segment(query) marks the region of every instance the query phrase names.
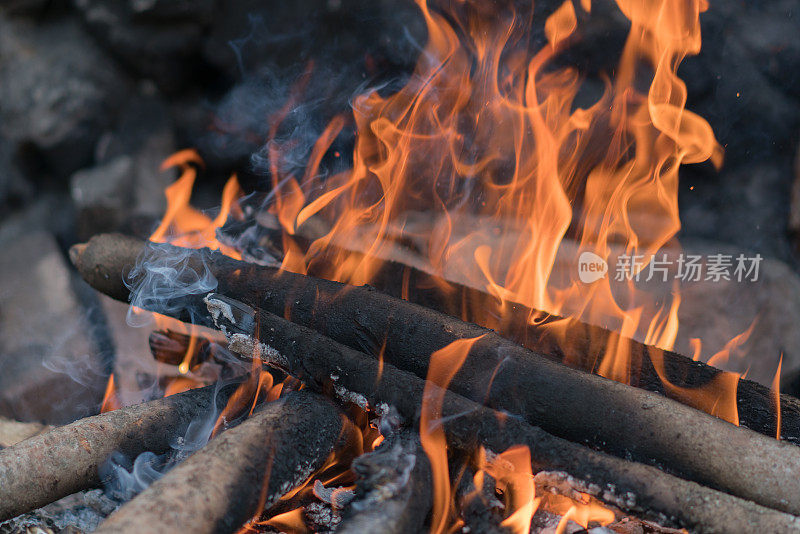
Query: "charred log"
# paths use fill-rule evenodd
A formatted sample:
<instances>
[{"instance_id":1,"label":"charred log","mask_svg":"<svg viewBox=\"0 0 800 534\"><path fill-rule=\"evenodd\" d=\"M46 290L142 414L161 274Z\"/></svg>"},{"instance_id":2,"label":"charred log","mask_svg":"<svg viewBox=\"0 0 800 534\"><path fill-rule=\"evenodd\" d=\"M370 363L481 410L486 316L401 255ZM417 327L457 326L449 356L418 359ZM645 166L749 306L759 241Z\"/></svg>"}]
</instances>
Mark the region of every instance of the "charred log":
<instances>
[{"instance_id":1,"label":"charred log","mask_svg":"<svg viewBox=\"0 0 800 534\"><path fill-rule=\"evenodd\" d=\"M625 346L628 360L627 382L635 387L658 393L698 408L697 388L715 383L723 378L721 370L677 353L622 337L619 333L572 319L566 319L510 301L503 302L503 316L497 316L488 311L497 309L497 298L479 289L454 282L400 261L384 260L370 279L370 285L388 294L494 330L501 335L549 358L574 368L598 374L607 348ZM778 424L773 396L768 387L749 380L739 380L736 395L736 401L740 425L769 436L776 435ZM781 395L781 439L800 445L800 402L795 395ZM364 254L329 244L308 260L308 275L323 278L332 263L343 257L354 259ZM312 240L297 234L292 240L307 255L311 249ZM269 239L280 243L282 236L280 230L270 230ZM790 387L784 391L791 392L799 389Z\"/></svg>"},{"instance_id":2,"label":"charred log","mask_svg":"<svg viewBox=\"0 0 800 534\"><path fill-rule=\"evenodd\" d=\"M422 531L424 521L432 505L431 475L429 462L419 442L419 438L414 433L402 431L389 437L374 451L358 458L353 463L352 468L358 476L355 498L345 510L343 520L337 530L338 533L359 534L372 531L380 524L380 532L401 534Z\"/></svg>"},{"instance_id":3,"label":"charred log","mask_svg":"<svg viewBox=\"0 0 800 534\"><path fill-rule=\"evenodd\" d=\"M133 533L146 532L160 533L189 532L233 532L259 512L299 485L320 468L331 454L345 447L350 437L350 428L339 410L327 400L312 393L300 391L291 393L263 407L246 421L214 438L208 445L188 458L138 496L110 516L98 529L96 533L125 532Z\"/></svg>"},{"instance_id":4,"label":"charred log","mask_svg":"<svg viewBox=\"0 0 800 534\"><path fill-rule=\"evenodd\" d=\"M170 450L170 443L184 434L191 421L203 414L212 410L216 401L215 386L208 386L164 398L86 418L25 440L0 452L0 520L4 520L43 506L75 492L95 486L101 482L97 469L117 450L129 456L135 456L146 451L161 453Z\"/></svg>"},{"instance_id":5,"label":"charred log","mask_svg":"<svg viewBox=\"0 0 800 534\"><path fill-rule=\"evenodd\" d=\"M501 504L494 494L495 488L495 481L488 473L483 473L479 479L480 487L476 487L475 473L472 469L465 465L459 477L456 486L456 502L460 518L469 532L478 532L488 534L512 534L512 529L501 525L503 518L497 511L497 506Z\"/></svg>"},{"instance_id":6,"label":"charred log","mask_svg":"<svg viewBox=\"0 0 800 534\"><path fill-rule=\"evenodd\" d=\"M396 318L383 317L389 306L395 314L399 306L364 287L343 294L344 285L244 263L205 250L198 252L193 261L198 273L207 269L218 279L220 292L254 306L260 306L282 316L287 308L293 321L322 330L338 341L372 353L382 350L386 330ZM615 343L626 343L630 352L630 383L635 387L669 396L683 403L689 402L683 393L713 381L722 371L678 354L623 338L617 333L576 321L570 321L565 333L567 342L558 341L546 325L560 319L510 302L509 311L499 324L491 325L501 335L519 343L543 357L589 372L596 372L603 349ZM466 321L480 321L492 297L480 291L453 283L405 265L388 261L372 283L398 297L405 279L408 301L457 317L466 314ZM100 291L119 300L127 301L130 293L123 281L145 249L143 241L118 234L94 236L88 244L75 246L71 252L73 262L87 282ZM737 385L737 403L740 425L768 436L775 436L777 423L773 396L768 387L742 378ZM800 445L800 399L781 394L781 439ZM387 339L386 356L400 362L404 356L406 341ZM665 374L675 387L666 391L653 362L662 360ZM188 312L181 318L198 320L197 309L201 303L194 301L194 318ZM385 311L369 317L367 312L374 303ZM358 332L350 326L363 318L367 322ZM410 324L419 326L423 318L412 310L410 315L418 317ZM535 326L528 324L529 317L541 317ZM447 342L439 341L430 343L438 348ZM425 365L416 365L415 372Z\"/></svg>"},{"instance_id":7,"label":"charred log","mask_svg":"<svg viewBox=\"0 0 800 534\"><path fill-rule=\"evenodd\" d=\"M384 294L367 287L355 287L244 263L204 250L187 259L198 271L207 269L217 278L219 291L270 312L287 316L293 322L310 327L346 346L359 350L421 377L426 377L430 355L459 339L478 338L450 386L453 391L468 398L522 417L561 438L590 444L617 455L655 463L691 480L791 513L800 513L800 479L792 475L800 470L800 451L792 446L740 428L653 393L571 369L524 348L484 328ZM141 243L112 236L98 236L81 248L73 250L73 260L89 282L108 294L119 297L128 292L120 278L142 250ZM773 468L778 458L783 469ZM752 484L758 479L764 486Z\"/></svg>"},{"instance_id":8,"label":"charred log","mask_svg":"<svg viewBox=\"0 0 800 534\"><path fill-rule=\"evenodd\" d=\"M652 466L626 461L554 436L512 415L502 414L450 391L442 393L443 401L439 417L450 446L457 450L472 451L480 445L498 453L517 443L529 446L535 470L561 470L585 482L594 496L628 511L661 520L665 517L676 525L700 532L750 532L777 528L790 530L800 528L798 518L668 474ZM231 333L231 350L251 357L255 354L269 364L280 368L314 387L384 412L391 406L411 425L418 427L426 380L336 342L310 329L294 324L261 310L257 317L259 342L247 334ZM772 465L783 460L773 456L765 468L765 479L753 478L746 480L753 488L748 494L761 502L773 503L776 498L785 500L789 507L797 506L797 494L790 493L791 479L775 483ZM235 326L219 315L221 323L230 332ZM706 447L712 451L717 442L709 442ZM793 476L792 469L785 469L788 479ZM562 410L562 416L569 419L573 415ZM785 445L782 450L794 452L794 448Z\"/></svg>"}]
</instances>

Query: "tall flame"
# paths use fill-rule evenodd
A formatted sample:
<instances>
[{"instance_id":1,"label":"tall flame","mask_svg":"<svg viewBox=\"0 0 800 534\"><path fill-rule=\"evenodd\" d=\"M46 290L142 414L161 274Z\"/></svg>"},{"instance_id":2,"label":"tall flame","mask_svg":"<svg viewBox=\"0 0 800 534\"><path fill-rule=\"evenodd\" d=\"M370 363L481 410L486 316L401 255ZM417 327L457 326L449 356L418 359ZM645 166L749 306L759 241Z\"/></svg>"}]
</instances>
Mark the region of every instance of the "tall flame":
<instances>
[{"instance_id":1,"label":"tall flame","mask_svg":"<svg viewBox=\"0 0 800 534\"><path fill-rule=\"evenodd\" d=\"M167 208L159 226L150 237L151 242L168 242L174 245L192 248L205 247L222 250L225 254L240 260L242 256L234 249L221 244L216 237L216 230L224 225L236 201L241 195L241 190L235 175L231 176L224 188L222 196L222 203L218 215L213 219L190 205L190 200L197 173L197 167L202 167L203 162L196 150L189 149L176 152L162 163L162 171L176 166L181 172L179 179L166 188Z\"/></svg>"},{"instance_id":2,"label":"tall flame","mask_svg":"<svg viewBox=\"0 0 800 534\"><path fill-rule=\"evenodd\" d=\"M629 279L610 274L592 283L581 282L577 268L579 255L590 252L609 261L623 256L636 259L633 272L645 272L651 259L667 247L675 251L680 223L678 209L678 170L683 163L722 162L722 151L707 121L685 108L687 91L676 71L684 58L701 50L699 14L708 8L704 0L617 0L617 6L632 25L615 74L591 106L578 105L576 98L583 85L579 71L559 64L561 53L580 37L580 22L588 17L591 3L566 1L544 20L545 45L532 51L537 18L515 11L514 2L486 3L473 0L443 4L417 0L430 37L412 76L399 92L385 96L376 90L357 97L353 105L357 136L352 169L334 176L319 176L320 154L327 150L342 127L341 117L334 120L319 139L303 179L272 169L275 201L270 208L286 230L284 269L305 273L315 258L324 258L325 265L314 265L316 274L354 284L369 283L384 261L412 242L422 255L427 270L486 290L496 297L495 309L487 309L479 322L492 328L510 302L607 327L623 335L607 339L599 374L625 383L630 380L628 337L671 349L678 331L679 291L661 301ZM312 218L328 229L303 255L291 238ZM281 145L272 143L273 157L280 159ZM558 333L557 322L547 325Z\"/></svg>"}]
</instances>

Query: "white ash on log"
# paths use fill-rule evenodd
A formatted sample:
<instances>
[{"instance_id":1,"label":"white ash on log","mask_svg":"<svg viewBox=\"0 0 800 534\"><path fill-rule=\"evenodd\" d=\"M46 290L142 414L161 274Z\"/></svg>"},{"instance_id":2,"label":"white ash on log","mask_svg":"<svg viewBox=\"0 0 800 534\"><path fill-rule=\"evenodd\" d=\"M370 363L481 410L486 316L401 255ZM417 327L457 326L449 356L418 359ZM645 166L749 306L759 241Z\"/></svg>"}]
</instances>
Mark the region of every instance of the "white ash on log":
<instances>
[{"instance_id":1,"label":"white ash on log","mask_svg":"<svg viewBox=\"0 0 800 534\"><path fill-rule=\"evenodd\" d=\"M352 437L353 428L347 419L329 400L310 392L299 391L290 393L278 400L264 405L246 421L214 438L202 449L196 452L107 519L96 532L100 534L149 532L173 534L177 532L208 533L233 533L262 509L275 503L279 498L298 486L323 465L330 455L347 447Z\"/></svg>"},{"instance_id":2,"label":"white ash on log","mask_svg":"<svg viewBox=\"0 0 800 534\"><path fill-rule=\"evenodd\" d=\"M703 533L744 533L773 529L800 530L800 518L667 474L654 467L623 460L556 437L509 414L501 414L452 392L443 392L443 405L437 416L446 434L449 446L457 450L474 451L480 444L495 453L521 443L529 448L535 469L563 471L584 482L592 495L629 512ZM311 386L380 410L394 407L407 422L418 427L426 380L339 343L316 332L261 310L257 312L258 340L247 334L233 332L237 327L222 314L217 315L221 326L229 331L231 339L230 349L247 357L256 355L269 364L285 371ZM774 499L774 492L782 490L771 482L752 479L755 492L769 493L767 500ZM793 495L782 494L789 500Z\"/></svg>"},{"instance_id":3,"label":"white ash on log","mask_svg":"<svg viewBox=\"0 0 800 534\"><path fill-rule=\"evenodd\" d=\"M161 453L170 450L170 444L183 435L192 421L213 411L217 402L224 406L228 396L224 389L216 400L216 386L212 385L133 406L123 408L80 420L33 437L0 451L0 521L13 517L48 504L76 492L100 484L99 467L116 451L132 457L146 451Z\"/></svg>"},{"instance_id":4,"label":"white ash on log","mask_svg":"<svg viewBox=\"0 0 800 534\"><path fill-rule=\"evenodd\" d=\"M342 521L336 533L359 534L372 531L379 525L384 534L403 534L409 532L419 532L423 530L423 524L432 504L431 477L430 464L417 435L409 431L400 431L388 437L372 452L361 456L354 461L351 468L359 477L356 483L355 498L344 511Z\"/></svg>"},{"instance_id":5,"label":"white ash on log","mask_svg":"<svg viewBox=\"0 0 800 534\"><path fill-rule=\"evenodd\" d=\"M219 292L273 313L288 314L290 321L312 328L334 340L421 377L426 377L430 355L460 339L479 338L449 386L454 392L497 409L521 416L549 433L577 442L584 442L621 456L645 462L652 462L686 478L788 513L800 514L800 479L792 474L800 471L800 448L740 428L659 395L559 365L538 353L524 348L484 328L384 294L367 287L356 287L240 262L205 249L188 256L184 251L187 270L208 271L216 278ZM116 298L126 299L130 293L122 281L143 249L142 241L110 235L94 237L88 244L72 248L71 255L81 274L95 287ZM193 315L201 314L200 303L194 303ZM160 245L162 254L173 249L167 245Z\"/></svg>"}]
</instances>

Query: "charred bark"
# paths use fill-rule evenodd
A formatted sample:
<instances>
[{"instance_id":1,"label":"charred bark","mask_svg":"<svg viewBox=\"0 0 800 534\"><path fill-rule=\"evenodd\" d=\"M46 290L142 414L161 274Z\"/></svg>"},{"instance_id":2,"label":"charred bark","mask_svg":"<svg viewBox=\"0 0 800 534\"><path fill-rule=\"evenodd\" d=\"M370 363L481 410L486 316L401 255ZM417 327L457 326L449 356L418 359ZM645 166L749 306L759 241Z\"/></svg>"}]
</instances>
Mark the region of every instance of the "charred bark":
<instances>
[{"instance_id":1,"label":"charred bark","mask_svg":"<svg viewBox=\"0 0 800 534\"><path fill-rule=\"evenodd\" d=\"M800 513L800 479L792 474L800 471L800 449L732 425L661 396L568 368L514 343L489 330L384 294L369 287L355 287L244 263L205 250L190 257L185 265L200 271L208 270L218 279L218 291L311 328L347 346L360 350L419 377L426 377L430 355L459 339L478 338L450 386L454 393L521 417L549 432L572 441L588 443L619 456L655 463L681 476L789 513ZM72 251L76 266L93 285L114 297L125 293L109 273L124 273L142 249L114 236L98 236L85 247Z\"/></svg>"},{"instance_id":2,"label":"charred bark","mask_svg":"<svg viewBox=\"0 0 800 534\"><path fill-rule=\"evenodd\" d=\"M146 451L161 453L170 450L170 443L184 434L190 422L201 415L214 409L215 389L214 385L204 388L192 390L164 398L86 418L33 437L0 451L0 521L19 515L100 483L98 468L108 459L112 452L118 451L132 457ZM226 395L222 393L221 403L226 402Z\"/></svg>"},{"instance_id":3,"label":"charred bark","mask_svg":"<svg viewBox=\"0 0 800 534\"><path fill-rule=\"evenodd\" d=\"M499 317L492 312L497 309L497 298L479 289L454 282L400 261L384 260L370 279L370 285L388 294L494 330L501 335L549 358L574 368L598 374L607 348L625 346L629 358L626 382L636 387L661 394L697 408L696 388L718 381L723 371L675 352L648 345L623 337L619 333L572 319L564 318L509 301L503 303L504 313ZM773 393L767 387L749 380L739 380L736 398L740 425L769 436L776 435L778 423ZM351 259L363 257L362 253L329 244L308 260L308 275L324 278L332 263L343 257ZM800 445L800 401L795 396L781 395L782 428L781 439ZM292 240L307 255L314 240L296 234ZM282 233L270 231L273 242L281 242ZM667 388L662 377L668 381Z\"/></svg>"},{"instance_id":4,"label":"charred bark","mask_svg":"<svg viewBox=\"0 0 800 534\"><path fill-rule=\"evenodd\" d=\"M474 478L475 472L468 466L464 466L456 486L456 503L459 514L468 532L477 532L485 534L512 534L514 530L501 524L504 518L496 511L501 504L494 494L495 486L495 480L487 473L482 474L481 487L476 487Z\"/></svg>"},{"instance_id":5,"label":"charred bark","mask_svg":"<svg viewBox=\"0 0 800 534\"><path fill-rule=\"evenodd\" d=\"M289 310L293 321L317 328L341 342L372 353L380 350L390 318L380 321L378 315L398 307L366 288L343 294L344 285L235 261L220 254L199 250L192 263L200 273L207 268L219 281L218 291L254 306L260 306L282 316ZM673 352L642 344L601 328L571 320L565 330L566 342L557 340L547 325L561 319L509 302L508 311L493 328L501 335L522 345L543 357L588 372L596 372L605 348L620 343L626 343L630 352L630 383L635 387L665 395L685 404L690 403L684 393L713 381L723 371ZM480 323L494 298L478 290L443 280L439 277L398 263L387 262L372 282L376 287L398 297L405 278L409 301L449 315ZM142 240L116 234L94 236L88 244L75 246L71 252L73 262L87 282L100 291L119 300L127 301L130 293L123 280L145 248ZM760 384L744 379L738 381L737 402L740 425L768 436L775 436L777 423L772 391ZM781 394L781 439L800 445L800 399ZM353 321L365 317L375 302L379 306L360 331L351 328ZM664 374L675 387L666 391L653 361L663 361ZM386 351L388 357L402 358L405 350L389 340ZM180 319L199 321L199 299L186 304L193 307L194 315L187 312ZM332 307L337 307L344 305L329 318ZM537 324L529 324L530 317L538 317ZM423 318L419 317L412 324L420 324ZM320 301L314 297L319 289Z\"/></svg>"},{"instance_id":6,"label":"charred bark","mask_svg":"<svg viewBox=\"0 0 800 534\"><path fill-rule=\"evenodd\" d=\"M381 533L400 534L423 531L423 524L432 504L431 477L430 464L414 432L401 431L387 439L374 451L357 458L353 463L352 468L358 476L355 498L344 511L342 523L337 529L336 533L357 534L374 531L379 525Z\"/></svg>"},{"instance_id":7,"label":"charred bark","mask_svg":"<svg viewBox=\"0 0 800 534\"><path fill-rule=\"evenodd\" d=\"M112 515L98 528L97 533L135 533L144 532L161 533L188 532L199 533L234 532L263 508L271 505L288 492L297 487L323 465L330 455L346 446L351 430L340 411L325 398L303 391L289 393L284 397L266 405L244 422L218 436Z\"/></svg>"},{"instance_id":8,"label":"charred bark","mask_svg":"<svg viewBox=\"0 0 800 534\"><path fill-rule=\"evenodd\" d=\"M498 453L517 443L529 446L535 470L551 470L564 471L585 482L595 497L633 513L662 520L661 514L674 524L699 532L753 532L762 529L800 529L798 518L668 474L652 466L626 461L551 435L512 415L502 414L449 391L443 393L443 402L438 421L442 424L450 446L458 450L473 451L480 444ZM426 380L325 337L314 331L262 311L258 315L258 341L243 333L231 333L231 350L250 357L256 354L269 364L280 368L312 386L345 399L370 405L377 411L385 411L392 405L408 423L418 427ZM791 493L792 480L774 480L794 477L794 470L783 463L780 471L771 467L782 462L783 458L773 457L763 466L765 478L747 478L749 498L772 504L778 499L786 499L785 507L797 507L798 493ZM219 319L229 332L236 327L220 315ZM560 414L566 419L575 415L563 410ZM714 450L715 442L707 444L708 450ZM794 448L785 445L784 450L794 452Z\"/></svg>"}]
</instances>

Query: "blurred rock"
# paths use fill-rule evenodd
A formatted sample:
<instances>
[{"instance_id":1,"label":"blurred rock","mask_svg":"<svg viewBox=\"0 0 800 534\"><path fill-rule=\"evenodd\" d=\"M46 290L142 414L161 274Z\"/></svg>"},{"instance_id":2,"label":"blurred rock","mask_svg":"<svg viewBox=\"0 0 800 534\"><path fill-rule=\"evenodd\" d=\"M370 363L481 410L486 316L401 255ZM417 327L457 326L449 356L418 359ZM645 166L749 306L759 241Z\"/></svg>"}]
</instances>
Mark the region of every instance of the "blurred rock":
<instances>
[{"instance_id":1,"label":"blurred rock","mask_svg":"<svg viewBox=\"0 0 800 534\"><path fill-rule=\"evenodd\" d=\"M115 158L129 156L133 159L134 183L131 211L136 215L159 218L163 215L166 205L164 190L174 179L174 171L165 172L161 170L161 163L177 150L168 107L158 97L139 95L128 103L114 129L101 137L96 156L98 162L105 162Z\"/></svg>"},{"instance_id":2,"label":"blurred rock","mask_svg":"<svg viewBox=\"0 0 800 534\"><path fill-rule=\"evenodd\" d=\"M800 124L800 103L798 99L798 36L797 3L792 0L777 0L769 2L711 2L707 12L701 14L702 48L700 55L686 59L679 72L689 89L688 107L709 119L719 140L726 148L728 164L748 163L754 159L785 152L793 149L791 140Z\"/></svg>"},{"instance_id":3,"label":"blurred rock","mask_svg":"<svg viewBox=\"0 0 800 534\"><path fill-rule=\"evenodd\" d=\"M793 257L787 234L787 225L792 182L792 168L787 160L775 160L728 168L724 166L719 173L711 172L700 176L691 169L685 169L682 174L680 196L682 235L729 243L743 249L755 250L765 255L788 261Z\"/></svg>"},{"instance_id":4,"label":"blurred rock","mask_svg":"<svg viewBox=\"0 0 800 534\"><path fill-rule=\"evenodd\" d=\"M103 164L76 172L71 179L71 194L77 210L76 232L79 240L83 240L100 231L112 231L119 230L129 215L129 207L133 204L134 190L136 184L134 162L130 156L121 156Z\"/></svg>"},{"instance_id":5,"label":"blurred rock","mask_svg":"<svg viewBox=\"0 0 800 534\"><path fill-rule=\"evenodd\" d=\"M778 260L766 257L761 263L757 281L730 281L687 283L681 285L682 300L679 312L680 327L675 349L684 354L692 355L690 338L700 338L704 344L701 359L706 360L722 349L733 337L746 331L755 322L750 338L741 348L733 351L728 359L718 364L721 368L742 373L747 372L747 378L770 386L782 354L784 374L800 369L800 330L796 326L800 321L800 278L792 268ZM731 247L710 242L693 241L684 243L686 254L716 254L756 256L745 249Z\"/></svg>"},{"instance_id":6,"label":"blurred rock","mask_svg":"<svg viewBox=\"0 0 800 534\"><path fill-rule=\"evenodd\" d=\"M21 19L10 19L0 15L0 124L0 131L9 140L18 144L30 144L43 155L51 171L65 176L90 161L97 136L113 120L114 114L125 95L126 85L121 74L80 28L77 21L69 18L37 23Z\"/></svg>"},{"instance_id":7,"label":"blurred rock","mask_svg":"<svg viewBox=\"0 0 800 534\"><path fill-rule=\"evenodd\" d=\"M91 334L91 327L72 287L71 273L53 237L43 231L32 231L0 242L4 253L0 257L0 369L0 414L22 421L38 421L51 424L62 424L97 412L106 384L106 365Z\"/></svg>"},{"instance_id":8,"label":"blurred rock","mask_svg":"<svg viewBox=\"0 0 800 534\"><path fill-rule=\"evenodd\" d=\"M48 6L52 0L0 0L0 9L9 14L16 15L33 16L40 15Z\"/></svg>"},{"instance_id":9,"label":"blurred rock","mask_svg":"<svg viewBox=\"0 0 800 534\"><path fill-rule=\"evenodd\" d=\"M39 423L24 423L6 418L0 417L0 449L13 445L19 442L49 430L50 426Z\"/></svg>"},{"instance_id":10,"label":"blurred rock","mask_svg":"<svg viewBox=\"0 0 800 534\"><path fill-rule=\"evenodd\" d=\"M792 233L796 252L800 252L800 143L798 146L794 160L794 173L791 190L789 220L787 226L788 230Z\"/></svg>"},{"instance_id":11,"label":"blurred rock","mask_svg":"<svg viewBox=\"0 0 800 534\"><path fill-rule=\"evenodd\" d=\"M742 10L735 19L735 27L730 31L740 39L748 54L760 71L775 87L796 99L800 99L800 40L797 35L800 28L800 10L795 0L771 0L771 1L731 3L739 6Z\"/></svg>"},{"instance_id":12,"label":"blurred rock","mask_svg":"<svg viewBox=\"0 0 800 534\"><path fill-rule=\"evenodd\" d=\"M114 347L114 371L116 395L121 404L126 406L149 400L153 391L157 386L158 364L151 354L149 343L149 336L155 325L140 326L136 327L127 324L127 318L129 311L129 305L112 299L104 295L99 295L100 304L104 314Z\"/></svg>"},{"instance_id":13,"label":"blurred rock","mask_svg":"<svg viewBox=\"0 0 800 534\"><path fill-rule=\"evenodd\" d=\"M121 60L141 76L153 79L166 92L177 92L194 78L201 41L205 26L212 19L214 0L200 0L194 1L182 0L173 2L162 0L76 0L75 4L95 36Z\"/></svg>"},{"instance_id":14,"label":"blurred rock","mask_svg":"<svg viewBox=\"0 0 800 534\"><path fill-rule=\"evenodd\" d=\"M49 191L43 191L36 194L24 210L15 212L13 214L5 213L4 219L0 225L0 245L12 241L29 232L44 230L55 236L58 241L66 242L71 240L74 228L74 208L69 197L63 194Z\"/></svg>"},{"instance_id":15,"label":"blurred rock","mask_svg":"<svg viewBox=\"0 0 800 534\"><path fill-rule=\"evenodd\" d=\"M31 185L24 177L21 171L14 160L13 148L12 144L0 136L0 206L29 199L33 193L33 189Z\"/></svg>"},{"instance_id":16,"label":"blurred rock","mask_svg":"<svg viewBox=\"0 0 800 534\"><path fill-rule=\"evenodd\" d=\"M160 171L160 165L176 148L166 107L158 99L141 97L135 99L126 107L114 129L105 133L99 140L95 157L98 164L93 167L80 170L73 175L71 183L71 194L77 210L76 234L79 240L85 240L98 232L121 231L150 234L150 225L162 215L165 209L164 190L174 178L174 173Z\"/></svg>"},{"instance_id":17,"label":"blurred rock","mask_svg":"<svg viewBox=\"0 0 800 534\"><path fill-rule=\"evenodd\" d=\"M413 3L396 2L392 5L373 1L355 0L311 0L304 2L288 2L266 3L256 0L231 0L219 4L204 45L204 56L207 61L235 80L266 66L284 67L315 60L317 68L332 64L345 66L357 64L363 67L368 56L377 61L384 44L399 44L404 24L415 24L405 15L419 10ZM392 52L396 55L405 51L415 57L417 51L404 45ZM395 57L395 62L399 64L408 63L408 58ZM360 76L353 80L358 84Z\"/></svg>"}]
</instances>

